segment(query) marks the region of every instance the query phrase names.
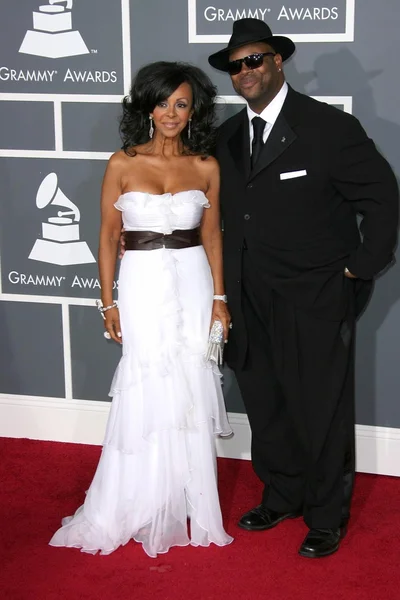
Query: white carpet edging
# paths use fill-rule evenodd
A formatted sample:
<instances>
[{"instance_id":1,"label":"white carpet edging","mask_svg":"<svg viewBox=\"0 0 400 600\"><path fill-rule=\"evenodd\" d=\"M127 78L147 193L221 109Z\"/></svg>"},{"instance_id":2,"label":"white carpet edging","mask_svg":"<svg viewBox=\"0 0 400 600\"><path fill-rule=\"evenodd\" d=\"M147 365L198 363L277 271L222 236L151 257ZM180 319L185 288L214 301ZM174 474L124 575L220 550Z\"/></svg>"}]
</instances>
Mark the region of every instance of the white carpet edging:
<instances>
[{"instance_id":1,"label":"white carpet edging","mask_svg":"<svg viewBox=\"0 0 400 600\"><path fill-rule=\"evenodd\" d=\"M26 396L11 396L0 393L0 436L64 442L101 445L110 405L106 402L79 400L66 400L55 398L46 398ZM387 427L356 425L357 469L360 472L385 475L400 476L400 429ZM235 435L229 440L217 439L218 456L222 457L249 460L251 435L247 415L239 413L229 413L229 419Z\"/></svg>"}]
</instances>

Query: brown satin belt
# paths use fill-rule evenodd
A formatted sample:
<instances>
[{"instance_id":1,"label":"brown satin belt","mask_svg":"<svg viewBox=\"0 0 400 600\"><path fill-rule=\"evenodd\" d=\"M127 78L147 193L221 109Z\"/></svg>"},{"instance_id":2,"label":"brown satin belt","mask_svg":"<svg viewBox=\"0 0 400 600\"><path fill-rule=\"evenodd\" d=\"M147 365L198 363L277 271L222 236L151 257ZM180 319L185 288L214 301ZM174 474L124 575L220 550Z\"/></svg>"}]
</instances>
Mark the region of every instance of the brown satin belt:
<instances>
[{"instance_id":1,"label":"brown satin belt","mask_svg":"<svg viewBox=\"0 0 400 600\"><path fill-rule=\"evenodd\" d=\"M199 228L188 230L175 230L170 234L166 234L150 231L128 231L124 233L125 245L125 250L151 250L163 248L172 249L182 249L201 245Z\"/></svg>"}]
</instances>

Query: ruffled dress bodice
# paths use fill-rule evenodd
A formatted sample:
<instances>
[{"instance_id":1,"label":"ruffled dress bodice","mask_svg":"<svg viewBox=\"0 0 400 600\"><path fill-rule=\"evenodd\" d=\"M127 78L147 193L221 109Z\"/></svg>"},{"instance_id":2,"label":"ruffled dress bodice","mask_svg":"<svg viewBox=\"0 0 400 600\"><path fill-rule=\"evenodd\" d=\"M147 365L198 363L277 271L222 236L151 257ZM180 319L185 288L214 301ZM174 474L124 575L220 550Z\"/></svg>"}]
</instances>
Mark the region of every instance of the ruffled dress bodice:
<instances>
[{"instance_id":1,"label":"ruffled dress bodice","mask_svg":"<svg viewBox=\"0 0 400 600\"><path fill-rule=\"evenodd\" d=\"M139 231L148 230L168 234L177 229L192 229L200 225L204 207L209 209L210 205L204 193L199 190L186 190L174 194L168 193L158 195L137 191L128 192L121 195L114 206L122 212L123 225L126 230Z\"/></svg>"}]
</instances>

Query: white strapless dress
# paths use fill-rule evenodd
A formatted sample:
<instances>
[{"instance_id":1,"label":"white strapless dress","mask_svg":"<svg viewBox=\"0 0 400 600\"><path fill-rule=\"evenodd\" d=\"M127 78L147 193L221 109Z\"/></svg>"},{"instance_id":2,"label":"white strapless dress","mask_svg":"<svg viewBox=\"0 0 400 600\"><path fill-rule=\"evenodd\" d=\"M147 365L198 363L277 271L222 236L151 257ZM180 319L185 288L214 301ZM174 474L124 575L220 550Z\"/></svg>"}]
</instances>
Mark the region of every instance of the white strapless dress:
<instances>
[{"instance_id":1,"label":"white strapless dress","mask_svg":"<svg viewBox=\"0 0 400 600\"><path fill-rule=\"evenodd\" d=\"M73 516L64 518L61 527L51 539L50 545L81 548L83 552L108 554L131 539L141 542L146 553L153 558L174 546L208 546L211 542L221 546L231 543L232 538L224 531L217 488L215 435L228 436L231 432L225 410L219 369L214 364L205 360L213 298L213 283L206 255L202 246L176 250L127 251L121 262L119 278L119 305L123 345L123 353L112 382L110 394L113 398L100 460L84 503ZM115 205L122 213L125 230L150 230L167 234L176 229L192 229L200 224L203 212L209 205L203 191L191 190L173 194L154 195L142 192L129 192L122 195Z\"/></svg>"}]
</instances>

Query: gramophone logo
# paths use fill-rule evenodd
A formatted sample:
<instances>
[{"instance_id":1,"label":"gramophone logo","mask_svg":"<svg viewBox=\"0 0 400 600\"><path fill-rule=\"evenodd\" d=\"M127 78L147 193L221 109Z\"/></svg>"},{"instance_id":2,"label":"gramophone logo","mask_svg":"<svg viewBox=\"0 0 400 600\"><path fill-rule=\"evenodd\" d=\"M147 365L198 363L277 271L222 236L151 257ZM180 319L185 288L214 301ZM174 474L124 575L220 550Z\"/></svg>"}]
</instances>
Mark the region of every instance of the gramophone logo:
<instances>
[{"instance_id":1,"label":"gramophone logo","mask_svg":"<svg viewBox=\"0 0 400 600\"><path fill-rule=\"evenodd\" d=\"M20 53L50 58L58 58L76 56L90 53L79 31L72 30L72 15L71 11L73 4L73 0L48 0L48 4L40 5L38 11L33 11L33 30L28 30L19 50ZM62 2L66 6L59 6Z\"/></svg>"},{"instance_id":2,"label":"gramophone logo","mask_svg":"<svg viewBox=\"0 0 400 600\"><path fill-rule=\"evenodd\" d=\"M42 233L43 239L37 239L30 254L29 259L62 266L93 263L96 261L86 242L80 240L79 224L80 220L80 212L77 206L65 196L58 186L58 179L56 173L51 173L44 178L39 187L36 198L37 208L42 209L49 205L67 208L67 211L58 211L57 216L48 218L47 222L42 222Z\"/></svg>"}]
</instances>

